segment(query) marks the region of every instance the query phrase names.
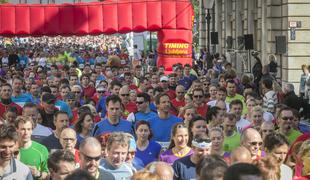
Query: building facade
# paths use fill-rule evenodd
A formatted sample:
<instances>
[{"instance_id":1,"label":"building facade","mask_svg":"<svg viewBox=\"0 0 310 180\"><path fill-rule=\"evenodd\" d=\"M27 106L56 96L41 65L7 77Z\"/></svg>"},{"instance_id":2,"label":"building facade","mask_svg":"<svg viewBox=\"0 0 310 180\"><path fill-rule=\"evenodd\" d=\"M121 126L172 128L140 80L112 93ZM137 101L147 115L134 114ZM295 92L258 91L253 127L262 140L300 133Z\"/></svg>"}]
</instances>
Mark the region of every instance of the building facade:
<instances>
[{"instance_id":1,"label":"building facade","mask_svg":"<svg viewBox=\"0 0 310 180\"><path fill-rule=\"evenodd\" d=\"M296 90L300 81L301 69L302 64L310 65L310 0L215 0L214 8L211 11L212 18L210 32L218 32L219 45L211 45L211 52L218 52L226 55L228 60L233 63L238 72L250 72L251 68L254 64L256 60L250 55L248 50L244 50L245 46L244 35L253 34L253 49L260 52L260 57L264 66L268 64L270 59L274 58L279 65L278 72L278 77L284 82L290 82L295 84ZM276 48L276 36L286 37L284 41L279 41L278 46L286 48L285 53L281 54L277 53ZM200 40L200 47L204 48L206 44L206 36L205 32L206 26L202 25L199 32L202 33ZM201 1L200 6L200 24L205 24L205 10Z\"/></svg>"}]
</instances>

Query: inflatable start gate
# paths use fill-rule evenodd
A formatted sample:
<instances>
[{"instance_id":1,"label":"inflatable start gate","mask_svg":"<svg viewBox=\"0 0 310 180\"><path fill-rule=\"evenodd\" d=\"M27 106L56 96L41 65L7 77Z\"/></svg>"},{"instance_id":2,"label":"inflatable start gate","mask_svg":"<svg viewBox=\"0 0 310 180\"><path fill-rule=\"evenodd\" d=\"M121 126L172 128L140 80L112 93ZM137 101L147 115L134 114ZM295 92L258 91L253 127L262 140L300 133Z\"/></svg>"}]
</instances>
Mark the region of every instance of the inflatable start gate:
<instances>
[{"instance_id":1,"label":"inflatable start gate","mask_svg":"<svg viewBox=\"0 0 310 180\"><path fill-rule=\"evenodd\" d=\"M92 35L121 33L151 31L158 31L158 65L164 65L167 71L171 71L171 66L176 63L192 64L192 33L193 11L190 0L108 0L103 2L82 3L74 4L6 4L0 5L0 36L51 36L60 35L64 36L77 35Z\"/></svg>"}]
</instances>

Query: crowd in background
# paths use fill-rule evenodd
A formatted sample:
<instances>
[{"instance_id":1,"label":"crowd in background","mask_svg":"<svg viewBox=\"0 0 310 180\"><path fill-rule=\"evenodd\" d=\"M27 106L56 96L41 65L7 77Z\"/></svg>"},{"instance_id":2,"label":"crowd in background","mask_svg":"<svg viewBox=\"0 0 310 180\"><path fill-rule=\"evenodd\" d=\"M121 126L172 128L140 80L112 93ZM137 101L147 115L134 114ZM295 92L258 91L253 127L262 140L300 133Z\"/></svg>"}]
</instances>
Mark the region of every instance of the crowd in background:
<instances>
[{"instance_id":1,"label":"crowd in background","mask_svg":"<svg viewBox=\"0 0 310 180\"><path fill-rule=\"evenodd\" d=\"M193 66L189 64L174 64L171 72L167 73L164 66L157 67L152 63L157 56L147 56L134 47L134 54L130 55L124 45L126 41L120 36L88 36L84 37L52 37L3 39L0 48L1 68L0 75L0 179L50 179L54 180L93 179L101 180L112 179L188 180L192 179L209 180L235 180L254 179L271 180L310 179L310 131L299 121L310 117L310 77L309 72L310 66L304 65L298 94L296 94L294 85L290 83L280 84L276 81L274 70L275 64L271 62L268 66L263 66L257 53L252 54L256 60L252 73L239 74L224 57L215 53L205 67L203 54Z\"/></svg>"}]
</instances>

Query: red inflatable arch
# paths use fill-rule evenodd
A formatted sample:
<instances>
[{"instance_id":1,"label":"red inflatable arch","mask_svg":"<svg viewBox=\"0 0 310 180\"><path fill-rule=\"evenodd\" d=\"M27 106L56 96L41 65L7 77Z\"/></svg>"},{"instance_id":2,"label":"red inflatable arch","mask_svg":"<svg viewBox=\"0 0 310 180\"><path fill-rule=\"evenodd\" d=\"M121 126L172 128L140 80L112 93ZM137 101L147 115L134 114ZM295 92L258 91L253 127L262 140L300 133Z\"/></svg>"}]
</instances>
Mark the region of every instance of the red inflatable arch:
<instances>
[{"instance_id":1,"label":"red inflatable arch","mask_svg":"<svg viewBox=\"0 0 310 180\"><path fill-rule=\"evenodd\" d=\"M179 62L183 64L192 63L192 28L193 10L190 0L108 0L103 2L99 2L72 4L17 4L19 5L7 4L0 5L0 35L5 36L40 36L44 35L49 36L61 35L65 36L76 35L92 35L135 32L150 31L158 31L158 65L164 65L169 72L171 65Z\"/></svg>"}]
</instances>

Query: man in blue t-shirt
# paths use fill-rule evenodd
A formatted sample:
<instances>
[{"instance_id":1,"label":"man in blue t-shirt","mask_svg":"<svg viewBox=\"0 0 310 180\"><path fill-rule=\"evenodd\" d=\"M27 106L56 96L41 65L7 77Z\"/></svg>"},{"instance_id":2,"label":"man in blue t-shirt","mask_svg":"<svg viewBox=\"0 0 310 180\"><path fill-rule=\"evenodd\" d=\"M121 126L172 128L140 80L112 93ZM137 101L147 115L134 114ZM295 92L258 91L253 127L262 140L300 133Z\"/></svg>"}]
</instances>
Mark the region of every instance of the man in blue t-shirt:
<instances>
[{"instance_id":1,"label":"man in blue t-shirt","mask_svg":"<svg viewBox=\"0 0 310 180\"><path fill-rule=\"evenodd\" d=\"M124 161L127 159L128 153L130 140L128 136L124 133L116 132L110 135L107 141L107 145L106 149L107 153L107 157L106 158L101 160L100 163L100 169L101 169L112 174L116 180L126 179L130 179L133 175L135 170L132 165L129 164Z\"/></svg>"},{"instance_id":2,"label":"man in blue t-shirt","mask_svg":"<svg viewBox=\"0 0 310 180\"><path fill-rule=\"evenodd\" d=\"M183 75L178 82L179 84L184 86L185 90L188 90L191 86L192 82L198 78L195 75L191 74L190 75L191 67L189 64L185 64L187 65L184 65L184 69L183 73L184 71Z\"/></svg>"},{"instance_id":3,"label":"man in blue t-shirt","mask_svg":"<svg viewBox=\"0 0 310 180\"><path fill-rule=\"evenodd\" d=\"M24 68L27 67L29 60L30 59L26 56L24 51L21 51L19 57L19 63L20 67Z\"/></svg>"},{"instance_id":4,"label":"man in blue t-shirt","mask_svg":"<svg viewBox=\"0 0 310 180\"><path fill-rule=\"evenodd\" d=\"M105 117L107 113L106 102L107 104L107 98L103 96L103 97L100 98L97 106L96 109L99 114L99 112L101 113L101 117L104 118L105 118ZM118 95L121 87L122 87L122 84L118 81L115 80L110 83L111 94L114 95Z\"/></svg>"},{"instance_id":5,"label":"man in blue t-shirt","mask_svg":"<svg viewBox=\"0 0 310 180\"><path fill-rule=\"evenodd\" d=\"M147 121L157 116L157 113L154 112L150 110L150 96L146 93L139 93L137 96L136 103L138 111L135 114L134 112L129 114L127 118L127 120L132 122L134 123L138 121L143 120Z\"/></svg>"},{"instance_id":6,"label":"man in blue t-shirt","mask_svg":"<svg viewBox=\"0 0 310 180\"><path fill-rule=\"evenodd\" d=\"M25 103L29 102L33 102L32 96L28 94L22 92L22 88L24 84L22 77L16 76L13 78L12 85L13 92L11 97L12 101L22 107L23 107Z\"/></svg>"},{"instance_id":7,"label":"man in blue t-shirt","mask_svg":"<svg viewBox=\"0 0 310 180\"><path fill-rule=\"evenodd\" d=\"M106 98L107 118L97 123L94 128L92 134L94 136L99 136L106 133L117 132L126 132L134 135L131 122L121 119L122 111L121 103L121 99L116 95L111 95Z\"/></svg>"},{"instance_id":8,"label":"man in blue t-shirt","mask_svg":"<svg viewBox=\"0 0 310 180\"><path fill-rule=\"evenodd\" d=\"M172 127L177 123L182 121L183 120L169 113L170 107L171 107L171 103L168 95L166 94L160 94L156 96L155 101L157 107L158 113L155 117L149 120L153 134L153 140L163 143L169 142L170 141L171 131Z\"/></svg>"},{"instance_id":9,"label":"man in blue t-shirt","mask_svg":"<svg viewBox=\"0 0 310 180\"><path fill-rule=\"evenodd\" d=\"M189 156L184 157L177 160L173 163L174 175L174 180L191 179L195 179L196 177L196 166L205 156L210 155L211 151L211 147L212 143L210 139L209 139L205 136L206 137L202 136L197 138L192 141L192 146L193 154Z\"/></svg>"}]
</instances>

